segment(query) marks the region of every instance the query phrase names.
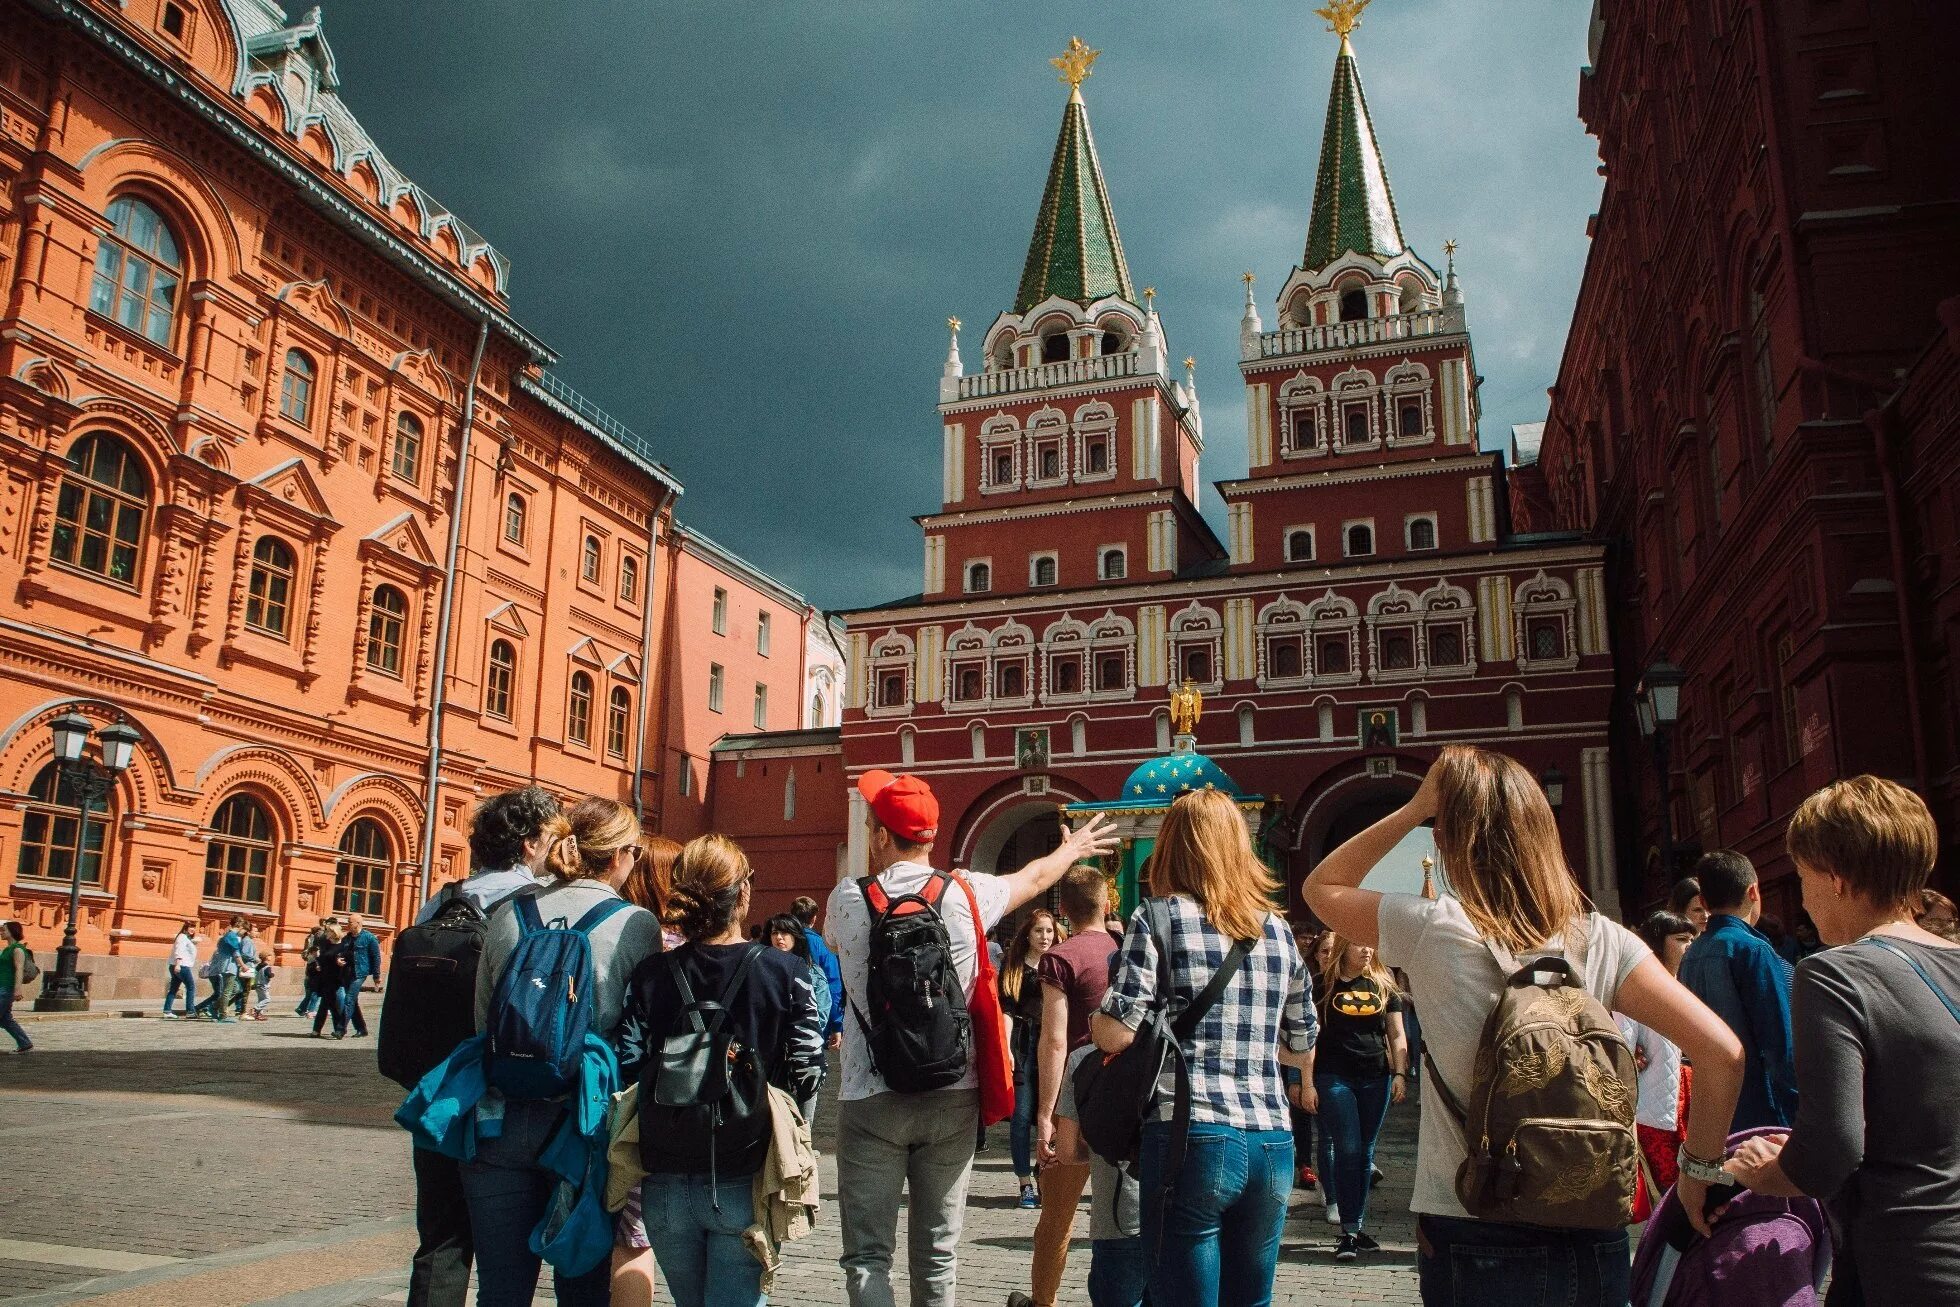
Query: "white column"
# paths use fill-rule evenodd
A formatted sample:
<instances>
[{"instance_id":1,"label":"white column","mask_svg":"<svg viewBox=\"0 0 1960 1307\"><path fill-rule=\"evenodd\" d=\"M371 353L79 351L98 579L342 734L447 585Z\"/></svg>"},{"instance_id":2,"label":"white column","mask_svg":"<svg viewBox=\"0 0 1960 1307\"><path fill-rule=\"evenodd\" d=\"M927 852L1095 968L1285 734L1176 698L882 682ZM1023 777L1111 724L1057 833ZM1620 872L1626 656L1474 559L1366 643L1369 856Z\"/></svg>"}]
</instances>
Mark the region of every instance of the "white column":
<instances>
[{"instance_id":1,"label":"white column","mask_svg":"<svg viewBox=\"0 0 1960 1307\"><path fill-rule=\"evenodd\" d=\"M1583 811L1588 883L1592 899L1599 911L1618 920L1621 916L1612 849L1611 781L1608 749L1603 746L1584 749L1581 756L1581 796Z\"/></svg>"},{"instance_id":2,"label":"white column","mask_svg":"<svg viewBox=\"0 0 1960 1307\"><path fill-rule=\"evenodd\" d=\"M849 791L849 809L846 844L839 879L856 879L868 873L868 853L866 827L867 805L853 783Z\"/></svg>"}]
</instances>

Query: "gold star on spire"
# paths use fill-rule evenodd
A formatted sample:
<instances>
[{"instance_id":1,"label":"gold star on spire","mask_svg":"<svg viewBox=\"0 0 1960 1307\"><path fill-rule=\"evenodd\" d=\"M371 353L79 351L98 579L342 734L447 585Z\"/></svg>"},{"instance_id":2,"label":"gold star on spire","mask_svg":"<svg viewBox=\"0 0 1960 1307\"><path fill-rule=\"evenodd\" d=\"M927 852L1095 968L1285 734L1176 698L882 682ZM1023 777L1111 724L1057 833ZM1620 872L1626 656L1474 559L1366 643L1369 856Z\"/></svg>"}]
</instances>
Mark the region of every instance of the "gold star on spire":
<instances>
[{"instance_id":1,"label":"gold star on spire","mask_svg":"<svg viewBox=\"0 0 1960 1307\"><path fill-rule=\"evenodd\" d=\"M1143 293L1146 303L1146 309L1150 310L1153 305L1156 292L1154 286L1147 286L1143 289Z\"/></svg>"},{"instance_id":2,"label":"gold star on spire","mask_svg":"<svg viewBox=\"0 0 1960 1307\"><path fill-rule=\"evenodd\" d=\"M1196 361L1194 356L1187 356L1183 361L1183 365L1189 371L1193 371L1195 368Z\"/></svg>"},{"instance_id":3,"label":"gold star on spire","mask_svg":"<svg viewBox=\"0 0 1960 1307\"><path fill-rule=\"evenodd\" d=\"M961 330L962 324L961 320L956 316L952 316L947 319L947 325L952 332L957 333Z\"/></svg>"},{"instance_id":4,"label":"gold star on spire","mask_svg":"<svg viewBox=\"0 0 1960 1307\"><path fill-rule=\"evenodd\" d=\"M1329 23L1329 29L1339 36L1345 46L1351 33L1361 23L1361 14L1373 0L1329 0L1329 4L1313 11Z\"/></svg>"},{"instance_id":5,"label":"gold star on spire","mask_svg":"<svg viewBox=\"0 0 1960 1307\"><path fill-rule=\"evenodd\" d=\"M1091 67L1101 52L1089 47L1077 36L1072 36L1068 47L1061 56L1049 60L1061 73L1060 79L1071 86L1071 98L1078 98L1080 85L1091 74Z\"/></svg>"},{"instance_id":6,"label":"gold star on spire","mask_svg":"<svg viewBox=\"0 0 1960 1307\"><path fill-rule=\"evenodd\" d=\"M1255 280L1255 276L1253 272L1249 270L1242 273L1242 280L1246 286L1251 287Z\"/></svg>"},{"instance_id":7,"label":"gold star on spire","mask_svg":"<svg viewBox=\"0 0 1960 1307\"><path fill-rule=\"evenodd\" d=\"M1453 239L1445 241L1443 249L1447 257L1453 258L1459 247L1457 242Z\"/></svg>"}]
</instances>

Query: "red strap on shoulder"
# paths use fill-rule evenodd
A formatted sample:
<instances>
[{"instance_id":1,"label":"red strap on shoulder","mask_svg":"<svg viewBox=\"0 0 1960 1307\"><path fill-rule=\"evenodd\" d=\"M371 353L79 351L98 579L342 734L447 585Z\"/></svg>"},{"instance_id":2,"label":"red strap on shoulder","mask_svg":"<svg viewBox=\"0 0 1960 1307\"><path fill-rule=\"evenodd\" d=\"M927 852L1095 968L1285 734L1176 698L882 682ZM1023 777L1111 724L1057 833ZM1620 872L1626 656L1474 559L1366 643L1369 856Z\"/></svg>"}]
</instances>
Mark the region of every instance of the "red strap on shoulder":
<instances>
[{"instance_id":1,"label":"red strap on shoulder","mask_svg":"<svg viewBox=\"0 0 1960 1307\"><path fill-rule=\"evenodd\" d=\"M918 894L937 911L948 885L949 878L946 874L934 871Z\"/></svg>"},{"instance_id":2,"label":"red strap on shoulder","mask_svg":"<svg viewBox=\"0 0 1960 1307\"><path fill-rule=\"evenodd\" d=\"M860 883L862 892L868 906L874 914L882 916L889 910L890 902L889 897L876 877L866 877Z\"/></svg>"}]
</instances>

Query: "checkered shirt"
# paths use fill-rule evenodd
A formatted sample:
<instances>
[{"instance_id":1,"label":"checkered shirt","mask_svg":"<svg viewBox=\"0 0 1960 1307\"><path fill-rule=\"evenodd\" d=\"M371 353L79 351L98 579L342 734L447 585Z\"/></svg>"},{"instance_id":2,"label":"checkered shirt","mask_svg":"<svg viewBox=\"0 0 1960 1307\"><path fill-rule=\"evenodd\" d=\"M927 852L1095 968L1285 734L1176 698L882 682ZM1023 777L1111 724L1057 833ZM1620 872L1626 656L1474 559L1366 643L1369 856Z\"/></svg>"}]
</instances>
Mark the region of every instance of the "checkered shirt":
<instances>
[{"instance_id":1,"label":"checkered shirt","mask_svg":"<svg viewBox=\"0 0 1960 1307\"><path fill-rule=\"evenodd\" d=\"M1277 1055L1280 1044L1302 1054L1313 1046L1317 1032L1315 1012L1308 1000L1308 971L1288 926L1277 915L1267 915L1261 939L1184 1045L1191 1085L1191 1119L1252 1131L1286 1131L1291 1126ZM1204 920L1200 906L1180 895L1169 898L1171 925L1170 1016L1191 1004L1223 961L1232 941ZM1135 1030L1148 1010L1164 1010L1166 997L1158 994L1158 949L1141 908L1132 916L1113 981L1100 1010ZM1167 1071L1162 1083L1158 1120L1170 1120L1174 1077Z\"/></svg>"}]
</instances>

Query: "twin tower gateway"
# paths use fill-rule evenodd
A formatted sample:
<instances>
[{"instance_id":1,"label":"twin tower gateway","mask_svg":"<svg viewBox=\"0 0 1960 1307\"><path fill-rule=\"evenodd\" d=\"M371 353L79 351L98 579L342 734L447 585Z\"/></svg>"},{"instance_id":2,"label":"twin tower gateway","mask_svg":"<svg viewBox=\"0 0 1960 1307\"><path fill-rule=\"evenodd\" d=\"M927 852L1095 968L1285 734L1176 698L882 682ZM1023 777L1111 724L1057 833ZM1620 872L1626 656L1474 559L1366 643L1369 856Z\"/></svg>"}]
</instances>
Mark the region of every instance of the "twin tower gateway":
<instances>
[{"instance_id":1,"label":"twin tower gateway","mask_svg":"<svg viewBox=\"0 0 1960 1307\"><path fill-rule=\"evenodd\" d=\"M924 586L915 597L849 614L851 695L842 733L847 769L902 768L929 776L943 804L942 842L955 865L1002 871L1053 845L1057 803L1114 800L1133 772L1171 750L1170 688L1190 683L1209 703L1196 742L1245 792L1267 796L1256 817L1267 854L1295 885L1322 852L1410 794L1434 745L1464 740L1501 748L1571 789L1559 817L1572 861L1598 902L1614 903L1606 723L1612 687L1600 548L1575 536L1511 536L1500 457L1480 450L1476 369L1453 258L1440 273L1406 243L1349 36L1361 6L1342 2L1324 11L1340 37L1302 260L1285 277L1267 330L1248 273L1239 344L1249 438L1246 475L1215 483L1227 510L1222 541L1197 509L1204 431L1192 359L1175 363L1151 288L1132 282L1081 90L1096 54L1078 39L1055 62L1070 90L1017 295L986 331L973 372L962 361L957 318L940 385L943 449L942 505L924 517Z\"/></svg>"}]
</instances>

